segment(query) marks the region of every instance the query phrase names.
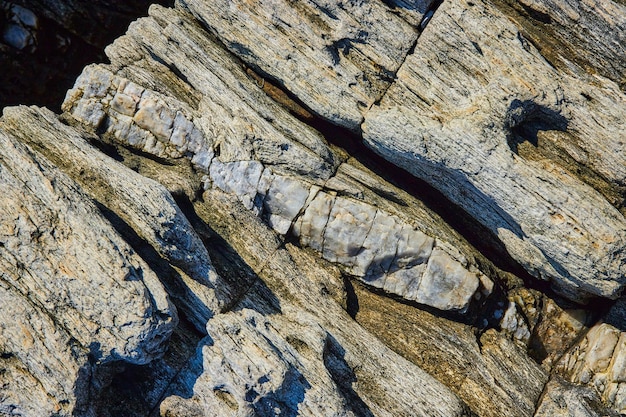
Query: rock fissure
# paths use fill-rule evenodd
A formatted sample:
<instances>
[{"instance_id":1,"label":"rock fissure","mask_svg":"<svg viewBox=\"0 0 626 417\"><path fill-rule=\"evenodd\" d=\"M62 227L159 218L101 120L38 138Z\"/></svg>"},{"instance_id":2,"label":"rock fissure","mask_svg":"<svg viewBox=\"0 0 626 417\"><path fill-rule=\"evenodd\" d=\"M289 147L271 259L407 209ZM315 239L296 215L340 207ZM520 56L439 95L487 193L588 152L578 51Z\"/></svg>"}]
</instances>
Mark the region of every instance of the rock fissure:
<instances>
[{"instance_id":1,"label":"rock fissure","mask_svg":"<svg viewBox=\"0 0 626 417\"><path fill-rule=\"evenodd\" d=\"M15 320L0 320L0 408L22 415L130 415L193 416L255 414L410 416L553 417L613 415L626 409L626 343L623 302L616 301L607 312L601 301L619 296L625 265L621 213L613 209L624 181L622 96L619 76L620 51L606 51L598 40L619 40L626 10L621 2L575 4L570 0L529 0L518 6L506 0L365 0L353 3L328 0L179 0L172 8L154 7L105 50L110 63L87 66L65 98L63 120L43 108L6 108L0 124L0 221L0 254L0 313ZM0 57L8 38L24 27L33 39L43 39L26 4L13 7L0 31ZM67 10L78 14L118 0L100 0L89 6L70 1ZM575 40L595 53L586 59L574 50ZM589 36L567 35L574 23L588 31ZM612 62L590 76L589 69L603 60ZM17 278L22 294L9 289Z\"/></svg>"}]
</instances>

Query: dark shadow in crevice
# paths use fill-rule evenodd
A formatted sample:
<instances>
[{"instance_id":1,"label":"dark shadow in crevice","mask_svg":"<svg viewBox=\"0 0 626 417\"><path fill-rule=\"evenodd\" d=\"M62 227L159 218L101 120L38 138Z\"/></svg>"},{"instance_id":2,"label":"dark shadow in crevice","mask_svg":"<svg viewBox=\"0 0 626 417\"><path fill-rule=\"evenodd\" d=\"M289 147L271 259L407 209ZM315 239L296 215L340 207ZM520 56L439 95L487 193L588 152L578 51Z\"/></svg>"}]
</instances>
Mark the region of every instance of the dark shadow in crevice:
<instances>
[{"instance_id":1,"label":"dark shadow in crevice","mask_svg":"<svg viewBox=\"0 0 626 417\"><path fill-rule=\"evenodd\" d=\"M419 13L423 14L432 9L434 3L438 3L436 1L428 0L423 0L419 1L413 0L382 0L383 3L392 10L397 9L404 9L410 11L415 11Z\"/></svg>"},{"instance_id":2,"label":"dark shadow in crevice","mask_svg":"<svg viewBox=\"0 0 626 417\"><path fill-rule=\"evenodd\" d=\"M345 358L346 351L341 345L331 334L327 334L327 337L323 353L324 364L330 375L346 402L346 407L351 409L356 415L363 417L374 417L373 413L369 407L361 398L358 393L354 390L353 385L358 380L354 369L349 366Z\"/></svg>"},{"instance_id":3,"label":"dark shadow in crevice","mask_svg":"<svg viewBox=\"0 0 626 417\"><path fill-rule=\"evenodd\" d=\"M261 396L252 389L247 392L245 399L247 402L251 403L256 415L261 416L268 416L277 415L291 417L297 417L299 414L298 409L299 405L305 400L306 393L311 387L311 385L301 372L296 369L292 364L288 364L288 368L284 376L281 384L276 390Z\"/></svg>"},{"instance_id":4,"label":"dark shadow in crevice","mask_svg":"<svg viewBox=\"0 0 626 417\"><path fill-rule=\"evenodd\" d=\"M280 301L254 271L228 242L217 232L208 225L198 214L188 196L182 193L173 195L178 206L203 242L208 252L213 265L220 277L229 283L231 288L239 290L237 294L225 309L225 311L242 307L238 305L252 292L260 297L258 305L254 303L246 303L246 307L254 309L263 315L281 312Z\"/></svg>"},{"instance_id":5,"label":"dark shadow in crevice","mask_svg":"<svg viewBox=\"0 0 626 417\"><path fill-rule=\"evenodd\" d=\"M184 282L178 271L166 260L144 239L127 223L118 215L107 207L96 201L95 203L102 214L110 223L113 227L156 274L168 293L177 309L186 314L191 322L195 324L196 328L201 332L205 332L204 327L205 323L213 316L213 312L207 308L202 311L190 307L204 305L204 304Z\"/></svg>"},{"instance_id":6,"label":"dark shadow in crevice","mask_svg":"<svg viewBox=\"0 0 626 417\"><path fill-rule=\"evenodd\" d=\"M359 310L359 301L350 278L344 275L343 279L344 281L344 285L346 292L346 311L351 318L355 320Z\"/></svg>"}]
</instances>

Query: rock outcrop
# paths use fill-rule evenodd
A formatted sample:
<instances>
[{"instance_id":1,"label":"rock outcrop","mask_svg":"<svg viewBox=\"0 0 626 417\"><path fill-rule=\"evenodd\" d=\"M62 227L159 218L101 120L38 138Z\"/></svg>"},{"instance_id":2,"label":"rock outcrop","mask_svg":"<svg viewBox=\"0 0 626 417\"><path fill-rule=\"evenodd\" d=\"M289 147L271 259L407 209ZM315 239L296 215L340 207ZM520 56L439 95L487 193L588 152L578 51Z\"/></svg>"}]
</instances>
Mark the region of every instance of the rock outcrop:
<instances>
[{"instance_id":1,"label":"rock outcrop","mask_svg":"<svg viewBox=\"0 0 626 417\"><path fill-rule=\"evenodd\" d=\"M167 341L177 321L177 314L156 275L103 217L98 209L71 179L67 177L42 156L17 141L10 131L0 128L0 181L2 192L0 247L1 274L0 279L0 308L2 317L0 339L2 378L0 389L1 411L14 415L69 414L74 411L88 414L95 405L92 400L97 389L100 365L120 361L137 364L148 363L164 353Z\"/></svg>"},{"instance_id":2,"label":"rock outcrop","mask_svg":"<svg viewBox=\"0 0 626 417\"><path fill-rule=\"evenodd\" d=\"M363 279L371 285L414 301L445 310L466 311L475 294L488 294L492 286L490 280L457 249L445 241L451 239L440 231L434 237L418 221L430 213L420 213L417 219L383 210L363 196L362 183L356 186L342 179L342 175L367 177L367 173L340 161L340 157L328 147L321 136L271 101L224 50L193 26L189 15L153 6L150 17L136 21L127 34L106 50L112 61L110 69L100 66L88 67L67 96L64 107L73 117L94 129L102 129L116 140L163 158L189 158L197 170L206 173L204 189L217 188L237 196L246 207L265 217L272 228L282 236L291 231L303 244L319 251L325 259L343 265L348 272ZM148 67L166 64L169 68L129 71L128 51L143 55ZM167 91L167 83L180 72L191 91ZM185 102L190 95L199 101L197 110ZM112 74L111 68L121 67L119 75Z\"/></svg>"},{"instance_id":3,"label":"rock outcrop","mask_svg":"<svg viewBox=\"0 0 626 417\"><path fill-rule=\"evenodd\" d=\"M624 218L603 196L555 162L545 159L531 160L522 155L520 141L528 141L536 147L539 136L544 141L554 140L570 157L617 184L623 183L623 123L624 95L610 80L574 79L555 70L543 57L497 9L485 2L444 3L397 75L397 79L380 103L367 114L363 129L366 143L390 160L439 189L497 235L512 256L534 276L553 281L557 289L572 299L581 300L588 294L616 299L624 285ZM602 98L588 100L581 95L592 86L597 83Z\"/></svg>"},{"instance_id":4,"label":"rock outcrop","mask_svg":"<svg viewBox=\"0 0 626 417\"><path fill-rule=\"evenodd\" d=\"M5 107L0 124L0 415L41 416L422 416L615 416L626 412L626 314L621 296L626 280L624 48L625 7L622 1L502 0L221 1L179 0L170 8L154 5L105 50L110 63L87 65L63 100L60 115L43 107ZM106 32L136 5L103 0L92 4L26 1L19 5L0 1L0 55L34 54L50 20L87 45L102 45ZM93 15L94 26L75 26L76 16Z\"/></svg>"}]
</instances>

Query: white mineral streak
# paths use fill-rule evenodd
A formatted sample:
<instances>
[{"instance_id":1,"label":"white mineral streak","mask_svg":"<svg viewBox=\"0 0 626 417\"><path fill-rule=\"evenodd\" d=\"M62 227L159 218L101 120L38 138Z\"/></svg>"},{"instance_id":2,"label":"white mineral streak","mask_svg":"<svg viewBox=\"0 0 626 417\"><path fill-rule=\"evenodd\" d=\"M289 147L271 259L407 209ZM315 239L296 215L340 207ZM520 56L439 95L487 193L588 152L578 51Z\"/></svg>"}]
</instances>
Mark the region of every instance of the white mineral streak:
<instances>
[{"instance_id":1,"label":"white mineral streak","mask_svg":"<svg viewBox=\"0 0 626 417\"><path fill-rule=\"evenodd\" d=\"M584 153L602 157L591 157L590 166L619 183L625 179L626 155L624 147L624 95L608 80L598 80L605 97L588 104L581 103L580 91L590 85L560 74L550 66L534 47L524 40L514 24L492 6L483 1L470 2L444 2L418 42L415 53L409 56L397 74L397 79L380 103L366 114L363 129L366 144L390 161L428 182L462 207L500 238L513 258L536 277L552 281L557 289L574 300L583 300L588 294L616 298L623 287L626 275L626 222L623 216L597 192L551 161L528 161L517 155L509 145L514 129L540 120L544 130L572 132Z\"/></svg>"},{"instance_id":2,"label":"white mineral streak","mask_svg":"<svg viewBox=\"0 0 626 417\"><path fill-rule=\"evenodd\" d=\"M277 233L283 235L292 230L302 243L319 251L324 258L344 266L348 272L377 287L414 301L445 310L466 311L479 288L489 287L491 281L450 245L426 235L416 227L366 202L339 196L322 190L335 171L326 161L336 160L332 152L318 135L260 95L260 88L251 82L243 89L241 81L234 81L232 72L237 72L227 55L186 25L159 27L156 22L164 15L172 22L182 17L157 7L150 10L155 18L141 19L133 24L127 34L106 50L113 59L121 56L122 44L141 41L140 33L152 32L158 40L166 33L179 39L179 44L156 42L142 46L156 52L166 60L178 59L176 66L202 95L200 103L205 112L198 112L182 101L142 87L100 65L87 67L67 96L64 107L73 117L95 129L103 127L119 141L165 158L184 156L191 159L196 168L206 173L205 187L215 187L237 196L244 206L262 216ZM101 117L92 119L92 106L104 111ZM192 61L189 55L193 49L197 52ZM259 98L253 107L252 98ZM242 127L242 120L250 122Z\"/></svg>"}]
</instances>

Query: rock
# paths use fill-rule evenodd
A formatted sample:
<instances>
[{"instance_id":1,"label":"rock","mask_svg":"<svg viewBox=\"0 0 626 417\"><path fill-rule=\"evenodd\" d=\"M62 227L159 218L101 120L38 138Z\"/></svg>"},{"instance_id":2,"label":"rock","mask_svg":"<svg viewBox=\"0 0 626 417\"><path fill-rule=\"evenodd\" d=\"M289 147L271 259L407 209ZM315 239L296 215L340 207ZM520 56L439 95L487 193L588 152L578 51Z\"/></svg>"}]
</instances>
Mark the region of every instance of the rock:
<instances>
[{"instance_id":1,"label":"rock","mask_svg":"<svg viewBox=\"0 0 626 417\"><path fill-rule=\"evenodd\" d=\"M338 263L373 286L414 301L444 310L467 311L477 291L488 296L490 281L468 257L447 241L446 233L437 240L424 232L416 218L403 219L376 208L372 202L349 199L326 192L324 188L342 186L342 179L335 177L339 158L315 131L298 121L262 95L260 87L250 80L244 87L240 79L247 77L218 46L189 23L189 17L179 12L153 7L151 17L134 23L127 34L106 50L113 62L110 67L92 66L86 69L66 98L64 109L77 119L94 129L103 129L118 141L163 158L189 158L197 170L205 173L205 189L217 188L237 196L244 206L262 216L277 233L284 235L291 231L303 244L320 251L325 259ZM185 74L188 85L195 88L205 112L195 110L180 93L161 94L154 90L167 91L164 83L171 76L155 73L142 78L125 72L126 52L145 49L179 71ZM120 72L143 83L138 84L112 72L116 66L121 66ZM166 35L178 40L178 46L162 39ZM347 172L365 177L354 168L342 168ZM193 61L188 54L194 50L198 51ZM343 190L353 190L353 185L347 183ZM233 113L242 120L233 122ZM248 121L245 129L241 123L244 119ZM433 217L426 213L421 213L420 217Z\"/></svg>"},{"instance_id":2,"label":"rock","mask_svg":"<svg viewBox=\"0 0 626 417\"><path fill-rule=\"evenodd\" d=\"M207 325L208 336L187 369L182 371L161 405L161 415L211 415L216 408L223 415L242 415L253 410L263 415L277 413L266 409L275 407L288 414L297 408L303 415L357 415L408 416L418 414L432 416L469 416L467 408L454 394L419 368L393 352L352 320L325 289L336 279L323 269L306 263L300 249L291 245L284 247L271 230L233 197L218 190L207 190L203 202L195 202L196 213L214 230L223 236L260 278L241 301L234 311L214 317ZM359 360L362 355L369 357L370 361Z\"/></svg>"},{"instance_id":3,"label":"rock","mask_svg":"<svg viewBox=\"0 0 626 417\"><path fill-rule=\"evenodd\" d=\"M397 79L379 103L366 114L363 131L366 144L385 158L428 182L473 216L503 242L511 256L534 276L553 282L555 288L573 300L582 301L589 295L616 298L624 284L625 221L623 217L603 196L552 161L531 159L519 156L515 134L534 144L541 131L561 131L570 136L556 135L560 139L579 144L582 153L591 157L584 163L603 174L612 166L610 177L620 184L623 180L623 134L613 130L623 123L617 113L622 112L624 96L607 80L599 80L605 98L588 105L579 100L581 90L591 85L559 73L549 65L537 50L525 41L514 24L487 2L444 3L420 38L414 53L408 57L398 72Z\"/></svg>"},{"instance_id":4,"label":"rock","mask_svg":"<svg viewBox=\"0 0 626 417\"><path fill-rule=\"evenodd\" d=\"M605 408L597 394L591 389L584 387L570 384L557 377L550 380L546 386L542 397L538 405L535 417L601 417L616 416L619 415Z\"/></svg>"},{"instance_id":5,"label":"rock","mask_svg":"<svg viewBox=\"0 0 626 417\"><path fill-rule=\"evenodd\" d=\"M18 50L24 50L29 47L35 47L36 41L36 32L39 26L39 20L33 11L19 5L3 1L0 4L0 11L5 14L9 23L4 26L2 32L2 42Z\"/></svg>"},{"instance_id":6,"label":"rock","mask_svg":"<svg viewBox=\"0 0 626 417\"><path fill-rule=\"evenodd\" d=\"M171 409L183 409L202 410L201 415L244 415L248 414L265 415L338 415L355 416L352 408L341 395L328 371L323 367L332 360L326 333L315 321L302 317L300 323L289 323L279 318L272 320L252 310L244 310L239 312L222 315L209 323L207 331L211 336L199 344L197 355L182 373L186 375L200 374L196 380L181 378L173 391L179 395L168 397L161 405L162 412ZM192 398L185 400L185 393L193 393ZM276 329L288 335L283 337Z\"/></svg>"},{"instance_id":7,"label":"rock","mask_svg":"<svg viewBox=\"0 0 626 417\"><path fill-rule=\"evenodd\" d=\"M88 144L78 131L61 123L53 113L44 109L19 107L5 109L0 126L11 132L23 142L35 147L81 185L82 189L130 227L160 255L174 266L183 270L180 274L174 273L173 282L167 282L166 286L179 305L196 324L200 330L204 332L207 320L239 296L239 289L221 279L212 266L206 248L167 190L161 185L136 173L103 154Z\"/></svg>"},{"instance_id":8,"label":"rock","mask_svg":"<svg viewBox=\"0 0 626 417\"><path fill-rule=\"evenodd\" d=\"M622 47L615 45L625 16L621 1L579 5L566 0L483 0L452 3L423 0L300 1L262 0L257 2L180 0L170 9L154 6L106 50L110 63L87 66L65 98L62 117L37 107L6 108L0 126L0 318L0 414L38 416L212 416L216 415L469 416L615 415L624 412L624 305L619 300L598 324L603 299L620 297L626 279L624 209L625 171ZM20 7L1 2L2 14L11 17L0 34L13 26L29 31L32 41L18 35L16 45L35 44L60 51L81 38L99 45L100 29L129 7L114 0L99 0L90 5L22 2ZM48 29L93 12L98 14L74 36L55 38ZM21 52L0 44L1 56L39 53L26 45ZM570 299L555 296L545 283L534 283L524 269ZM567 35L575 24L585 33ZM13 57L2 68L11 73ZM575 51L577 43L593 53Z\"/></svg>"},{"instance_id":9,"label":"rock","mask_svg":"<svg viewBox=\"0 0 626 417\"><path fill-rule=\"evenodd\" d=\"M286 1L259 1L252 6L243 1L230 2L184 1L177 2L178 6L192 12L200 22L220 38L227 48L249 65L276 79L317 114L341 126L357 130L367 109L382 96L394 78L395 73L418 37L416 28L392 12L387 3L398 9L408 8L412 14L422 14L432 2L425 1L416 9L415 4L407 6L399 2L384 2L373 0L340 3L307 1L296 4Z\"/></svg>"},{"instance_id":10,"label":"rock","mask_svg":"<svg viewBox=\"0 0 626 417\"><path fill-rule=\"evenodd\" d=\"M536 360L540 361L545 368L551 368L558 362L562 355L570 349L581 336L588 330L588 326L591 321L591 314L583 309L565 308L560 307L555 301L545 297L542 303L539 322L532 331L532 335L529 344L529 348L530 352Z\"/></svg>"},{"instance_id":11,"label":"rock","mask_svg":"<svg viewBox=\"0 0 626 417\"><path fill-rule=\"evenodd\" d=\"M506 13L512 16L523 26L524 34L533 43L537 45L552 65L556 66L560 69L579 75L584 71L592 74L598 73L620 84L623 92L626 69L623 59L626 54L624 30L626 26L626 6L619 1L602 2L598 1L578 2L567 0L528 0L521 2L505 1L493 2ZM571 30L574 26L581 30Z\"/></svg>"},{"instance_id":12,"label":"rock","mask_svg":"<svg viewBox=\"0 0 626 417\"><path fill-rule=\"evenodd\" d=\"M398 303L365 290L362 286L355 284L354 289L358 302L356 321L383 341L387 346L418 365L446 385L466 403L477 416L531 416L548 375L526 353L522 346L509 340L505 333L489 330L479 337L471 327ZM518 386L515 381L525 381Z\"/></svg>"},{"instance_id":13,"label":"rock","mask_svg":"<svg viewBox=\"0 0 626 417\"><path fill-rule=\"evenodd\" d=\"M18 142L3 125L0 129L0 186L3 197L0 201L0 292L2 317L12 319L0 321L0 366L4 373L0 394L1 407L15 415L90 415L93 405L90 400L96 397L103 381L99 371L118 361L136 364L144 364L162 356L166 342L177 322L177 315L156 275L102 216L97 208L75 183L44 158Z\"/></svg>"},{"instance_id":14,"label":"rock","mask_svg":"<svg viewBox=\"0 0 626 417\"><path fill-rule=\"evenodd\" d=\"M582 341L569 352L565 354L556 367L557 371L572 383L587 385L595 390L605 403L612 409L621 414L626 413L626 367L626 333L606 323L600 323L590 329Z\"/></svg>"}]
</instances>

